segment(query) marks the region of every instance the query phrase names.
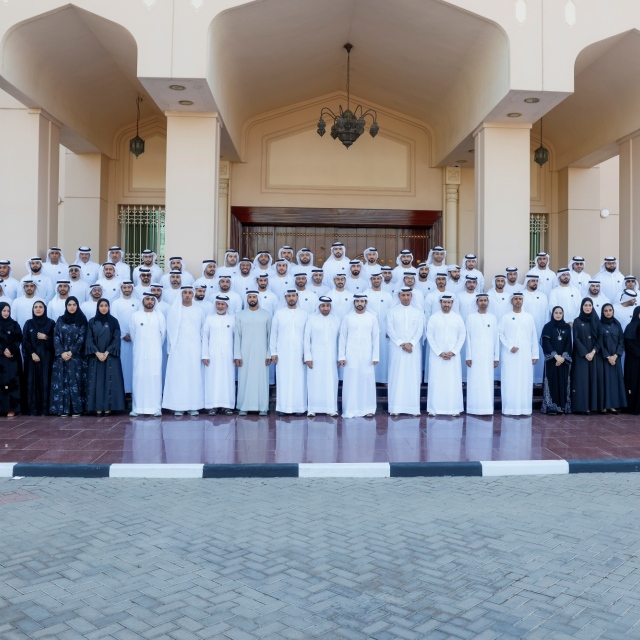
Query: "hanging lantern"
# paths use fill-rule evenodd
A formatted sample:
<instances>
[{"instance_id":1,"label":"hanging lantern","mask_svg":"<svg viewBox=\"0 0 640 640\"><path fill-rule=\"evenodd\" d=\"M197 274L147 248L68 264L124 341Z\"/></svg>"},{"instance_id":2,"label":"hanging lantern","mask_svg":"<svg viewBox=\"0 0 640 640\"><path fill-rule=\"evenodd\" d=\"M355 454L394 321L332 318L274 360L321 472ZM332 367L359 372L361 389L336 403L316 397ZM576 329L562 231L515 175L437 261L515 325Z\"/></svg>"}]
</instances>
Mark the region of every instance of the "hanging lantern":
<instances>
[{"instance_id":1,"label":"hanging lantern","mask_svg":"<svg viewBox=\"0 0 640 640\"><path fill-rule=\"evenodd\" d=\"M145 147L145 142L139 135L140 106L140 101L141 103L142 99L139 95L136 100L137 111L136 128L136 136L130 140L130 152L135 155L136 160L140 154L144 153Z\"/></svg>"},{"instance_id":2,"label":"hanging lantern","mask_svg":"<svg viewBox=\"0 0 640 640\"><path fill-rule=\"evenodd\" d=\"M544 146L542 139L542 133L543 129L542 118L541 119L541 129L540 133L541 143L540 147L537 148L534 153L534 161L541 167L549 161L549 151Z\"/></svg>"}]
</instances>

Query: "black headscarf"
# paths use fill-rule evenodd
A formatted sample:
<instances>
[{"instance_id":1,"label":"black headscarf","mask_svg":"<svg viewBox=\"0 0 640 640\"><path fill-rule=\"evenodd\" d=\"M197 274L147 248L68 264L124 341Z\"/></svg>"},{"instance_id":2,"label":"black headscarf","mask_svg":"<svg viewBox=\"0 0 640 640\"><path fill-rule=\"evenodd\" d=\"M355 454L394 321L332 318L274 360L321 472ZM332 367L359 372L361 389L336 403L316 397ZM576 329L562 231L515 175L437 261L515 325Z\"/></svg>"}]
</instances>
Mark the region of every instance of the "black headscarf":
<instances>
[{"instance_id":1,"label":"black headscarf","mask_svg":"<svg viewBox=\"0 0 640 640\"><path fill-rule=\"evenodd\" d=\"M65 302L65 311L61 318L65 324L70 325L83 326L87 324L87 319L86 317L80 308L80 305L76 297L70 295ZM72 314L68 310L68 304L72 301L76 302L77 308L76 312Z\"/></svg>"},{"instance_id":2,"label":"black headscarf","mask_svg":"<svg viewBox=\"0 0 640 640\"><path fill-rule=\"evenodd\" d=\"M10 304L6 302L0 302L0 330L4 332L6 330L12 328L14 321L9 314L9 318L3 318L2 313L3 309L7 307L10 309Z\"/></svg>"},{"instance_id":3,"label":"black headscarf","mask_svg":"<svg viewBox=\"0 0 640 640\"><path fill-rule=\"evenodd\" d=\"M546 337L550 339L553 337L553 331L556 330L562 331L565 330L569 331L572 329L569 325L564 319L564 309L560 306L555 306L551 312L551 317L550 321L545 324L541 333L541 337ZM555 320L553 316L556 309L560 309L563 314L562 320Z\"/></svg>"},{"instance_id":4,"label":"black headscarf","mask_svg":"<svg viewBox=\"0 0 640 640\"><path fill-rule=\"evenodd\" d=\"M590 297L586 297L582 299L580 307L580 312L578 317L582 322L590 324L592 331L594 335L599 335L598 333L600 330L600 321L593 305L593 301ZM584 306L586 302L590 302L592 306L592 310L590 314L585 313Z\"/></svg>"},{"instance_id":5,"label":"black headscarf","mask_svg":"<svg viewBox=\"0 0 640 640\"><path fill-rule=\"evenodd\" d=\"M636 306L633 312L632 319L625 329L624 334L624 338L628 340L633 340L640 339L640 307Z\"/></svg>"},{"instance_id":6,"label":"black headscarf","mask_svg":"<svg viewBox=\"0 0 640 640\"><path fill-rule=\"evenodd\" d=\"M120 326L118 321L110 312L110 304L109 300L105 298L102 298L98 300L96 308L96 314L92 320L104 324L108 324L110 329L112 333L119 330ZM99 307L102 302L106 302L108 306L108 310L106 314L102 314L99 309Z\"/></svg>"},{"instance_id":7,"label":"black headscarf","mask_svg":"<svg viewBox=\"0 0 640 640\"><path fill-rule=\"evenodd\" d=\"M605 307L610 307L614 310L613 304L607 303L602 306L601 311L600 323L603 325L607 325L618 324L622 330L622 328L619 322L614 315L610 318L605 318L604 311ZM635 309L634 314L635 316Z\"/></svg>"},{"instance_id":8,"label":"black headscarf","mask_svg":"<svg viewBox=\"0 0 640 640\"><path fill-rule=\"evenodd\" d=\"M33 305L32 310L32 321L38 333L47 333L50 319L48 318L47 311L47 306L45 302L40 300L36 300ZM34 312L34 308L36 304L42 304L44 308L43 316L36 316Z\"/></svg>"},{"instance_id":9,"label":"black headscarf","mask_svg":"<svg viewBox=\"0 0 640 640\"><path fill-rule=\"evenodd\" d=\"M554 306L551 312L550 324L552 324L555 328L560 329L570 329L568 324L564 318L564 309L560 306ZM558 321L554 319L554 314L556 309L560 309L562 312L562 319Z\"/></svg>"}]
</instances>

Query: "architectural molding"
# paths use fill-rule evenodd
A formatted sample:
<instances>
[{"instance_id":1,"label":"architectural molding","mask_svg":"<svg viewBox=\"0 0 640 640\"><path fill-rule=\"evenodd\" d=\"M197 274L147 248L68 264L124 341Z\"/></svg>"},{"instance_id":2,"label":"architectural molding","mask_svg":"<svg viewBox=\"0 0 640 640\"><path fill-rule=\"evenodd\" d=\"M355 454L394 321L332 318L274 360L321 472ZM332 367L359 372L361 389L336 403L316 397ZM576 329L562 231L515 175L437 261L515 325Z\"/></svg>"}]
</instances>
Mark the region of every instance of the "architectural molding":
<instances>
[{"instance_id":1,"label":"architectural molding","mask_svg":"<svg viewBox=\"0 0 640 640\"><path fill-rule=\"evenodd\" d=\"M242 131L242 140L240 146L242 157L246 158L248 150L248 142L250 130L255 126L268 121L286 116L313 107L317 107L318 111L327 104L333 102L346 102L347 96L345 92L334 92L306 101L297 103L278 109L264 113L249 119L244 125ZM425 122L386 108L372 102L363 100L352 94L351 98L352 102L360 104L366 108L374 108L378 114L419 129L427 135L429 141L430 151L429 163L431 167L435 166L434 159L434 132L430 125Z\"/></svg>"}]
</instances>

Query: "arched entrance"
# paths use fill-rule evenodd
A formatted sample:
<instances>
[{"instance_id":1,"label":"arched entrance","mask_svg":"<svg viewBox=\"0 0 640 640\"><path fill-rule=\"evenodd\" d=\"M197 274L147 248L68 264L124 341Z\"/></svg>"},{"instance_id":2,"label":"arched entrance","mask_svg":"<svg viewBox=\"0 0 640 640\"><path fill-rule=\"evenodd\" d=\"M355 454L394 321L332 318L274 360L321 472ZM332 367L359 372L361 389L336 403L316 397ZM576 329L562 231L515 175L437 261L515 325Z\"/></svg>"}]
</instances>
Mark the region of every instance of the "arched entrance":
<instances>
[{"instance_id":1,"label":"arched entrance","mask_svg":"<svg viewBox=\"0 0 640 640\"><path fill-rule=\"evenodd\" d=\"M279 247L289 245L297 249L308 247L314 255L316 265L321 266L330 253L331 244L339 240L345 244L347 255L352 259L361 257L366 247L375 246L378 250L380 264L394 266L397 255L403 249L411 249L417 262L426 260L430 248L441 243L442 211L340 209L245 207L233 206L231 210L231 226L230 233L231 245L239 250L241 255L253 259L258 251L267 250L275 256Z\"/></svg>"}]
</instances>

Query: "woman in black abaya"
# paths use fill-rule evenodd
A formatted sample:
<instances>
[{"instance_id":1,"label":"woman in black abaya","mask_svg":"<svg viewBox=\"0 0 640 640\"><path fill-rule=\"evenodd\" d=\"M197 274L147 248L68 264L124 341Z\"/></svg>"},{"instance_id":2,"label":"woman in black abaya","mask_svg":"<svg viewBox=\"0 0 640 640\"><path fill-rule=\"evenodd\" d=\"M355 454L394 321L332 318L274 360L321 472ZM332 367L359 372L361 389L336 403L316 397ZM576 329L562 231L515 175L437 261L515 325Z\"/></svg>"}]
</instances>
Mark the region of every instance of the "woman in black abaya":
<instances>
[{"instance_id":1,"label":"woman in black abaya","mask_svg":"<svg viewBox=\"0 0 640 640\"><path fill-rule=\"evenodd\" d=\"M22 340L22 332L18 323L10 317L10 304L1 301L0 306L0 413L4 413L10 418L20 412L21 402L22 360L21 358L20 347Z\"/></svg>"},{"instance_id":2,"label":"woman in black abaya","mask_svg":"<svg viewBox=\"0 0 640 640\"><path fill-rule=\"evenodd\" d=\"M602 367L602 360L596 356L601 349L600 333L601 329L599 320L590 298L584 298L581 303L580 315L573 321L573 360L571 374L571 404L573 413L583 413L587 414L593 411L604 411L604 391Z\"/></svg>"},{"instance_id":3,"label":"woman in black abaya","mask_svg":"<svg viewBox=\"0 0 640 640\"><path fill-rule=\"evenodd\" d=\"M84 349L87 325L86 317L79 307L77 298L70 296L65 302L65 313L58 318L54 330L54 347L55 355L53 367L50 400L50 410L52 414L65 417L71 413L76 418L84 412L86 397L85 393L86 361L84 354Z\"/></svg>"},{"instance_id":4,"label":"woman in black abaya","mask_svg":"<svg viewBox=\"0 0 640 640\"><path fill-rule=\"evenodd\" d=\"M601 327L601 350L599 355L602 359L604 390L604 410L616 414L619 409L627 406L624 378L621 358L624 352L624 332L619 322L614 316L614 307L608 303L602 306L600 319Z\"/></svg>"},{"instance_id":5,"label":"woman in black abaya","mask_svg":"<svg viewBox=\"0 0 640 640\"><path fill-rule=\"evenodd\" d=\"M543 396L541 412L550 415L556 415L560 413L571 413L570 370L572 359L572 334L571 327L565 322L563 307L557 306L552 309L551 320L543 328L541 335L541 344L545 361L543 389Z\"/></svg>"},{"instance_id":6,"label":"woman in black abaya","mask_svg":"<svg viewBox=\"0 0 640 640\"><path fill-rule=\"evenodd\" d=\"M23 333L23 344L24 365L28 406L29 413L33 416L42 415L48 415L52 367L54 356L54 348L53 339L55 322L47 316L47 308L43 301L36 301L33 306L32 313L32 318L25 323Z\"/></svg>"},{"instance_id":7,"label":"woman in black abaya","mask_svg":"<svg viewBox=\"0 0 640 640\"><path fill-rule=\"evenodd\" d=\"M88 362L87 412L95 412L99 417L103 412L107 415L114 411L123 411L125 407L125 399L124 382L120 358L120 350L121 332L118 320L111 315L109 300L102 298L97 302L97 314L88 322L85 350Z\"/></svg>"},{"instance_id":8,"label":"woman in black abaya","mask_svg":"<svg viewBox=\"0 0 640 640\"><path fill-rule=\"evenodd\" d=\"M635 307L631 321L627 326L624 332L625 351L624 376L628 411L636 415L640 415L640 307Z\"/></svg>"}]
</instances>

